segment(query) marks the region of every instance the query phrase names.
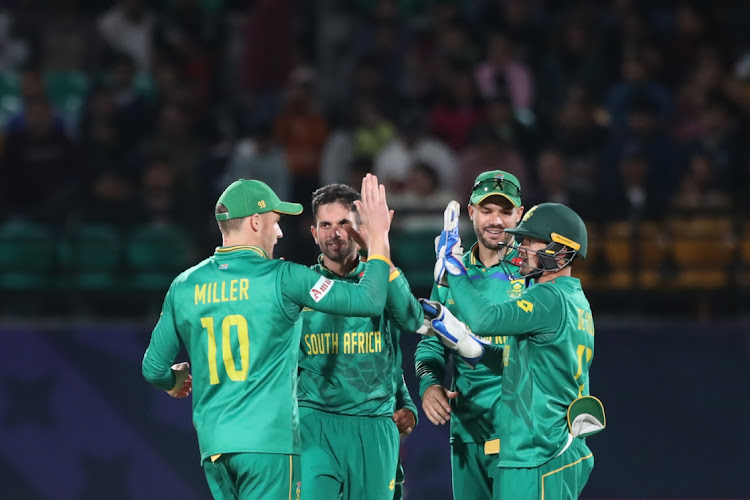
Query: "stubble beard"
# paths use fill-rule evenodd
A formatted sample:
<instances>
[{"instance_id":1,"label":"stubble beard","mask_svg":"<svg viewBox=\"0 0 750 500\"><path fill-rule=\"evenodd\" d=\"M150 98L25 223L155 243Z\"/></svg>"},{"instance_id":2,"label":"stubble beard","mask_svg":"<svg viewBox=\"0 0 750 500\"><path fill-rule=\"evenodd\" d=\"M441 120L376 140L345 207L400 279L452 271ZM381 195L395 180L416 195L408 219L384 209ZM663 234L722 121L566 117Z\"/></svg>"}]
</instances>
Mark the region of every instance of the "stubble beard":
<instances>
[{"instance_id":1,"label":"stubble beard","mask_svg":"<svg viewBox=\"0 0 750 500\"><path fill-rule=\"evenodd\" d=\"M337 250L331 250L327 244L322 245L321 251L327 259L333 262L340 263L346 262L354 257L355 252L353 242L342 242L341 247Z\"/></svg>"}]
</instances>

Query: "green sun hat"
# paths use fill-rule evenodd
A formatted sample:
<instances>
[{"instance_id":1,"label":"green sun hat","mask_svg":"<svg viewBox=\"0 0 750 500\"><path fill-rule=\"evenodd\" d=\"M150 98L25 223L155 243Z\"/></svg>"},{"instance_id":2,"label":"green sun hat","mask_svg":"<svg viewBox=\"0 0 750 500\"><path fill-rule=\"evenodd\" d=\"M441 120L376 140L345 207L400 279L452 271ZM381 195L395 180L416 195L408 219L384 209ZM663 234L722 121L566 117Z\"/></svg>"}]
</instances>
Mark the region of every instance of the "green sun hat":
<instances>
[{"instance_id":1,"label":"green sun hat","mask_svg":"<svg viewBox=\"0 0 750 500\"><path fill-rule=\"evenodd\" d=\"M272 211L283 214L298 215L304 210L302 204L281 201L274 191L263 181L239 179L228 186L217 200L216 208L221 204L226 207L227 212L215 213L216 220L221 221L239 218Z\"/></svg>"},{"instance_id":2,"label":"green sun hat","mask_svg":"<svg viewBox=\"0 0 750 500\"><path fill-rule=\"evenodd\" d=\"M480 203L489 197L497 195L502 196L509 200L515 207L521 206L521 188L519 180L513 175L500 169L481 173L475 180L470 197L470 203L475 205Z\"/></svg>"}]
</instances>

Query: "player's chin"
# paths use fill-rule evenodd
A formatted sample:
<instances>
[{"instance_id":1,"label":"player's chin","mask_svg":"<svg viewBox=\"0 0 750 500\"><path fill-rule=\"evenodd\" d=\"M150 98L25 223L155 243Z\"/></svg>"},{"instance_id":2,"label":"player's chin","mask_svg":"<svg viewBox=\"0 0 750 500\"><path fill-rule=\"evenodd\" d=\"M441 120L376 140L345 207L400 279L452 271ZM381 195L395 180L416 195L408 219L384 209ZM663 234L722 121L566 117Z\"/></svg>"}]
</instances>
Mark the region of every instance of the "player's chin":
<instances>
[{"instance_id":1,"label":"player's chin","mask_svg":"<svg viewBox=\"0 0 750 500\"><path fill-rule=\"evenodd\" d=\"M490 233L485 231L483 234L483 239L486 247L491 248L498 248L501 242L505 242L505 232L497 233Z\"/></svg>"}]
</instances>

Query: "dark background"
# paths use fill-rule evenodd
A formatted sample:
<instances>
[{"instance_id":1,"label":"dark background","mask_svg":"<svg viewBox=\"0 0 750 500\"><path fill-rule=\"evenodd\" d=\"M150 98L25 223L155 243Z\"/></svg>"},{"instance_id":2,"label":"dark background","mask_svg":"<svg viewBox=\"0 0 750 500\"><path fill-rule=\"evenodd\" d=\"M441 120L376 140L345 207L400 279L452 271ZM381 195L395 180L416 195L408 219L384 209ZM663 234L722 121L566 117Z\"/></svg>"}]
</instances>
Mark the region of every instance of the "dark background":
<instances>
[{"instance_id":1,"label":"dark background","mask_svg":"<svg viewBox=\"0 0 750 500\"><path fill-rule=\"evenodd\" d=\"M8 325L2 328L5 347L0 353L0 499L105 499L209 498L199 461L196 437L190 421L190 400L172 400L142 381L139 364L151 331L146 326L133 324L94 324L63 326ZM746 429L750 408L745 395L749 380L747 323L638 323L626 319L598 324L595 359L591 370L592 391L603 399L607 412L607 430L587 440L597 460L583 499L643 498L750 498L746 477L749 436ZM401 453L406 473L406 499L451 499L448 428L433 426L420 412L420 424L402 443ZM412 360L416 338L403 338L404 359ZM405 364L407 384L417 398L413 366Z\"/></svg>"}]
</instances>

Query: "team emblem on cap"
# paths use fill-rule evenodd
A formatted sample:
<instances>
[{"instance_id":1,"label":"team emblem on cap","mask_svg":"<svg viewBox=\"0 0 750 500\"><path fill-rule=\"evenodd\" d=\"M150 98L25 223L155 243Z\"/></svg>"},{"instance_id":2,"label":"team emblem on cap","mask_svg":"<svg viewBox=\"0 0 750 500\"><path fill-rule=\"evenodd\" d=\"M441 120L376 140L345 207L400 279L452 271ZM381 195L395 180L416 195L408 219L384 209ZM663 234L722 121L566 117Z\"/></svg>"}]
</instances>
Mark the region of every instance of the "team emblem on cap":
<instances>
[{"instance_id":1,"label":"team emblem on cap","mask_svg":"<svg viewBox=\"0 0 750 500\"><path fill-rule=\"evenodd\" d=\"M522 220L522 222L526 222L527 220L531 218L538 206L539 205L532 207L524 216Z\"/></svg>"}]
</instances>

